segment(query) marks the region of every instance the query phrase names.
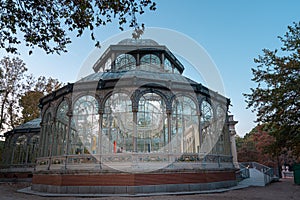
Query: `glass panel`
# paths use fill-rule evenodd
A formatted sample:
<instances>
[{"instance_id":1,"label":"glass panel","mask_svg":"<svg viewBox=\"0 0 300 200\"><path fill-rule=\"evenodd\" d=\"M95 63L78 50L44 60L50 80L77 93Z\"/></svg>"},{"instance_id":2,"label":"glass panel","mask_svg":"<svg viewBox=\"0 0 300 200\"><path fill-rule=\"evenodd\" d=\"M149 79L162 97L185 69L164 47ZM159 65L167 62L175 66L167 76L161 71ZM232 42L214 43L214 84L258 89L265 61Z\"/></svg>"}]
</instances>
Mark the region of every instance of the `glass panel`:
<instances>
[{"instance_id":1,"label":"glass panel","mask_svg":"<svg viewBox=\"0 0 300 200\"><path fill-rule=\"evenodd\" d=\"M134 57L135 56L133 56L129 54L122 54L117 57L115 62L116 70L131 70L136 68L136 61Z\"/></svg>"},{"instance_id":2,"label":"glass panel","mask_svg":"<svg viewBox=\"0 0 300 200\"><path fill-rule=\"evenodd\" d=\"M103 68L100 68L99 72L107 71L111 69L111 62L112 64L111 58L108 58L105 64L104 69L104 71ZM100 71L101 69L102 71Z\"/></svg>"},{"instance_id":3,"label":"glass panel","mask_svg":"<svg viewBox=\"0 0 300 200\"><path fill-rule=\"evenodd\" d=\"M176 74L180 74L179 70L176 68L174 68L174 73Z\"/></svg>"},{"instance_id":4,"label":"glass panel","mask_svg":"<svg viewBox=\"0 0 300 200\"><path fill-rule=\"evenodd\" d=\"M172 125L171 123L172 128L171 132L172 140L172 151L176 153L181 153L185 152L194 153L199 152L200 145L199 142L199 133L198 129L199 125L198 120L196 105L194 101L190 97L180 96L173 101L172 108Z\"/></svg>"},{"instance_id":5,"label":"glass panel","mask_svg":"<svg viewBox=\"0 0 300 200\"><path fill-rule=\"evenodd\" d=\"M161 67L160 66L161 62L158 56L153 54L147 54L143 56L140 60L140 69L148 71L160 71Z\"/></svg>"},{"instance_id":6,"label":"glass panel","mask_svg":"<svg viewBox=\"0 0 300 200\"><path fill-rule=\"evenodd\" d=\"M207 101L203 101L201 105L201 121L202 135L203 141L202 139L203 145L200 150L204 153L210 153L215 145L215 140L213 132L212 120L213 118L213 111L212 107Z\"/></svg>"},{"instance_id":7,"label":"glass panel","mask_svg":"<svg viewBox=\"0 0 300 200\"><path fill-rule=\"evenodd\" d=\"M74 104L73 117L75 121L76 131L71 131L72 133L71 138L75 141L72 141L72 145L71 152L79 154L93 154L97 153L97 144L95 144L95 141L98 141L97 136L98 138L99 122L98 107L98 103L96 99L92 96L87 95L79 98Z\"/></svg>"},{"instance_id":8,"label":"glass panel","mask_svg":"<svg viewBox=\"0 0 300 200\"><path fill-rule=\"evenodd\" d=\"M225 111L221 106L222 105L218 105L216 111L217 118L216 125L216 131L219 138L216 146L216 150L218 154L225 154L225 149L224 132L225 134L224 129L226 116L226 112Z\"/></svg>"},{"instance_id":9,"label":"glass panel","mask_svg":"<svg viewBox=\"0 0 300 200\"><path fill-rule=\"evenodd\" d=\"M165 104L162 98L158 95L154 93L147 93L140 98L139 103L139 107L137 115L137 148L138 152L160 152L164 151L164 147L168 144L167 125L167 120L165 108Z\"/></svg>"},{"instance_id":10,"label":"glass panel","mask_svg":"<svg viewBox=\"0 0 300 200\"><path fill-rule=\"evenodd\" d=\"M104 72L104 67L100 67L98 71L99 72Z\"/></svg>"},{"instance_id":11,"label":"glass panel","mask_svg":"<svg viewBox=\"0 0 300 200\"><path fill-rule=\"evenodd\" d=\"M217 120L217 127L218 131L222 131L225 124L226 114L225 110L219 105L216 110Z\"/></svg>"},{"instance_id":12,"label":"glass panel","mask_svg":"<svg viewBox=\"0 0 300 200\"><path fill-rule=\"evenodd\" d=\"M60 155L64 155L66 152L66 141L67 133L68 119L67 113L69 109L69 107L67 101L62 101L58 107L56 115L56 119L55 130L56 130L54 134L56 134L54 143L52 150L52 154L53 156Z\"/></svg>"},{"instance_id":13,"label":"glass panel","mask_svg":"<svg viewBox=\"0 0 300 200\"><path fill-rule=\"evenodd\" d=\"M164 66L165 72L172 73L173 71L171 62L167 59L165 59L164 64Z\"/></svg>"},{"instance_id":14,"label":"glass panel","mask_svg":"<svg viewBox=\"0 0 300 200\"><path fill-rule=\"evenodd\" d=\"M41 157L45 157L50 155L49 154L48 147L51 145L52 141L52 137L49 136L52 134L52 130L51 119L52 117L50 112L49 109L45 112L43 119L42 129L41 134L41 146L44 148L41 148Z\"/></svg>"},{"instance_id":15,"label":"glass panel","mask_svg":"<svg viewBox=\"0 0 300 200\"><path fill-rule=\"evenodd\" d=\"M132 138L133 126L133 117L132 110L131 101L127 94L121 93L115 93L108 98L105 103L105 107L103 116L102 133L102 143L103 153L123 152L126 151L130 152L133 151L133 142Z\"/></svg>"},{"instance_id":16,"label":"glass panel","mask_svg":"<svg viewBox=\"0 0 300 200\"><path fill-rule=\"evenodd\" d=\"M16 142L14 148L13 160L13 164L23 164L27 163L26 153L27 151L27 137L24 135L17 137Z\"/></svg>"},{"instance_id":17,"label":"glass panel","mask_svg":"<svg viewBox=\"0 0 300 200\"><path fill-rule=\"evenodd\" d=\"M30 141L28 149L28 163L35 163L36 158L37 156L39 144L39 137L40 136L37 135L33 136L30 140Z\"/></svg>"},{"instance_id":18,"label":"glass panel","mask_svg":"<svg viewBox=\"0 0 300 200\"><path fill-rule=\"evenodd\" d=\"M212 107L211 106L207 101L203 101L201 105L201 112L202 116L201 117L201 121L204 123L208 122L210 123L212 119L213 115Z\"/></svg>"}]
</instances>

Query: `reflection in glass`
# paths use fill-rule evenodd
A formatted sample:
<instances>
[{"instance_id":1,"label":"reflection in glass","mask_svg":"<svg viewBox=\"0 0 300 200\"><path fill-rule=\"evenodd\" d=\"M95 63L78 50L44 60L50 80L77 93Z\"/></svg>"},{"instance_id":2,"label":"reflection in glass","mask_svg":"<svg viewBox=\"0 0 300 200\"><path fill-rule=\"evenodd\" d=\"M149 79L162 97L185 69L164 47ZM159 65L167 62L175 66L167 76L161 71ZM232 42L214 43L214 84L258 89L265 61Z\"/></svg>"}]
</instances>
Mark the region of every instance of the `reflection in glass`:
<instances>
[{"instance_id":1,"label":"reflection in glass","mask_svg":"<svg viewBox=\"0 0 300 200\"><path fill-rule=\"evenodd\" d=\"M171 126L172 130L171 132L172 146L172 151L178 153L182 153L186 152L193 153L199 152L200 145L199 142L198 119L196 105L194 101L190 97L180 96L173 101L172 108L172 122Z\"/></svg>"},{"instance_id":2,"label":"reflection in glass","mask_svg":"<svg viewBox=\"0 0 300 200\"><path fill-rule=\"evenodd\" d=\"M200 123L202 130L202 141L203 145L201 149L203 152L204 153L209 153L212 149L214 145L214 139L212 122L213 116L213 110L211 105L205 100L204 100L201 105L201 118Z\"/></svg>"},{"instance_id":3,"label":"reflection in glass","mask_svg":"<svg viewBox=\"0 0 300 200\"><path fill-rule=\"evenodd\" d=\"M173 69L172 70L172 65L169 59L165 59L164 62L164 68L165 72L167 72L172 73Z\"/></svg>"},{"instance_id":4,"label":"reflection in glass","mask_svg":"<svg viewBox=\"0 0 300 200\"><path fill-rule=\"evenodd\" d=\"M101 72L109 71L111 69L111 65L112 63L111 58L108 58L105 64L104 69L104 71L103 68L99 68L102 69L102 71L98 71Z\"/></svg>"},{"instance_id":5,"label":"reflection in glass","mask_svg":"<svg viewBox=\"0 0 300 200\"><path fill-rule=\"evenodd\" d=\"M58 155L62 155L66 153L66 144L68 121L67 113L69 109L69 107L67 101L64 100L59 104L56 115L55 134L54 132L55 136L54 145L52 145L52 155L54 156Z\"/></svg>"},{"instance_id":6,"label":"reflection in glass","mask_svg":"<svg viewBox=\"0 0 300 200\"><path fill-rule=\"evenodd\" d=\"M122 54L117 57L115 62L116 70L131 70L136 68L136 61L134 57L135 56L133 56L129 54Z\"/></svg>"},{"instance_id":7,"label":"reflection in glass","mask_svg":"<svg viewBox=\"0 0 300 200\"><path fill-rule=\"evenodd\" d=\"M147 54L143 56L140 60L140 69L148 71L160 71L161 63L160 59L157 55L153 54Z\"/></svg>"},{"instance_id":8,"label":"reflection in glass","mask_svg":"<svg viewBox=\"0 0 300 200\"><path fill-rule=\"evenodd\" d=\"M41 157L51 156L50 155L50 153L48 149L51 145L52 143L52 139L51 135L52 131L51 118L52 117L50 111L50 109L47 109L45 113L42 122L43 120L43 124L41 132L41 146L45 147L43 149L42 147L40 153Z\"/></svg>"},{"instance_id":9,"label":"reflection in glass","mask_svg":"<svg viewBox=\"0 0 300 200\"><path fill-rule=\"evenodd\" d=\"M165 104L162 98L158 95L154 93L147 93L142 96L139 101L139 105L137 117L137 127L138 133L137 138L137 148L138 152L160 152L165 150L161 149L168 143L167 127L167 123L166 114Z\"/></svg>"},{"instance_id":10,"label":"reflection in glass","mask_svg":"<svg viewBox=\"0 0 300 200\"><path fill-rule=\"evenodd\" d=\"M27 161L26 154L28 153L27 150L27 137L24 135L20 135L16 140L16 142L14 146L13 153L13 164L18 164L27 163Z\"/></svg>"},{"instance_id":11,"label":"reflection in glass","mask_svg":"<svg viewBox=\"0 0 300 200\"><path fill-rule=\"evenodd\" d=\"M105 105L103 116L102 131L102 143L103 153L112 153L118 150L126 151L128 152L133 151L133 146L132 135L133 129L132 116L131 101L127 94L121 93L114 93L106 100Z\"/></svg>"},{"instance_id":12,"label":"reflection in glass","mask_svg":"<svg viewBox=\"0 0 300 200\"><path fill-rule=\"evenodd\" d=\"M76 132L71 132L71 142L72 140L71 153L74 154L93 154L97 153L97 145L98 147L97 141L99 126L98 103L94 97L89 95L87 95L79 98L74 104L73 117L76 129Z\"/></svg>"},{"instance_id":13,"label":"reflection in glass","mask_svg":"<svg viewBox=\"0 0 300 200\"><path fill-rule=\"evenodd\" d=\"M216 129L215 131L219 138L216 147L216 153L221 154L225 154L225 140L224 142L225 136L224 129L225 125L226 113L224 109L219 105L218 104L216 111L216 117L217 115L216 124Z\"/></svg>"}]
</instances>

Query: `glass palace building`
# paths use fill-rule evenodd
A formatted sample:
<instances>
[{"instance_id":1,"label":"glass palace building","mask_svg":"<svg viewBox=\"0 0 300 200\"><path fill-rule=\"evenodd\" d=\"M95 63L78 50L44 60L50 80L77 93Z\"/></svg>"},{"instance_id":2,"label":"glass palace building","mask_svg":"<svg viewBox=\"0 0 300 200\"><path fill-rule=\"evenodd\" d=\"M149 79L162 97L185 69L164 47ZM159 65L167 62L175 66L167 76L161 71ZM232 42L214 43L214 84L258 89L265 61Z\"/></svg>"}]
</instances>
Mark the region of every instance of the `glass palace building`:
<instances>
[{"instance_id":1,"label":"glass palace building","mask_svg":"<svg viewBox=\"0 0 300 200\"><path fill-rule=\"evenodd\" d=\"M195 191L225 187L236 186L235 171L232 157L228 116L229 99L182 75L185 68L167 47L149 39L126 39L109 47L92 67L95 72L74 83L65 86L40 100L41 116L41 130L39 138L39 149L32 181L32 190L52 193L121 194Z\"/></svg>"}]
</instances>

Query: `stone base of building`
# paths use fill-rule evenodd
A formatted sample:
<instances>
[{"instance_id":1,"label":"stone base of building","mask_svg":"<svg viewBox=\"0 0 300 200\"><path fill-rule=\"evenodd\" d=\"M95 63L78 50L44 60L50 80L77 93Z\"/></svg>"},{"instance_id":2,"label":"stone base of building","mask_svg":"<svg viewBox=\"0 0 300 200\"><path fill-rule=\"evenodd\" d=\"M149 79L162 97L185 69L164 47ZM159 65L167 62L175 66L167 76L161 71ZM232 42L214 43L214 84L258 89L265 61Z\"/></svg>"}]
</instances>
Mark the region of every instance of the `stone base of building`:
<instances>
[{"instance_id":1,"label":"stone base of building","mask_svg":"<svg viewBox=\"0 0 300 200\"><path fill-rule=\"evenodd\" d=\"M157 173L125 174L127 173L101 173L97 174L95 173L89 174L85 173L59 174L34 174L32 182L32 190L45 193L68 194L128 194L151 193L187 192L192 191L201 191L235 186L237 184L234 171L203 171L199 172L179 172Z\"/></svg>"}]
</instances>

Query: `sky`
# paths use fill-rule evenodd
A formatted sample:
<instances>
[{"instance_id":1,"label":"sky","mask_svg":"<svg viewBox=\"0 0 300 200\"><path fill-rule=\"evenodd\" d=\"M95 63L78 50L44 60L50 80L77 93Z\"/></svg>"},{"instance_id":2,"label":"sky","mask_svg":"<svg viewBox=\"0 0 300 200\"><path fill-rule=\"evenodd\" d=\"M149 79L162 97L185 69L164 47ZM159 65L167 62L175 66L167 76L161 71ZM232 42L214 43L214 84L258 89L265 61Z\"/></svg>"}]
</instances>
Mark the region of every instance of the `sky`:
<instances>
[{"instance_id":1,"label":"sky","mask_svg":"<svg viewBox=\"0 0 300 200\"><path fill-rule=\"evenodd\" d=\"M253 60L262 54L262 49L266 48L272 50L280 48L281 44L277 36L283 36L287 30L287 26L300 20L300 1L294 0L281 1L261 0L189 0L156 0L157 6L157 11L148 11L141 16L137 16L139 21L145 23L146 27L145 33L147 33L147 27L161 28L174 31L184 35L188 37L204 49L215 65L221 77L224 88L224 92L219 92L231 99L230 114L234 114L234 119L238 122L236 129L238 135L243 136L254 128L256 116L250 109L246 109L245 99L242 93L250 93L250 88L257 86L251 81L252 75L251 68L257 67ZM90 40L88 34L85 34L80 38L73 37L73 43L68 46L68 52L60 55L48 55L36 47L32 55L28 56L28 49L21 47L19 57L25 62L28 69L35 77L42 76L56 78L63 82L75 82L78 78L82 68L85 64L91 53L95 52L94 46L94 42ZM118 34L122 34L118 27L116 22L107 26L99 28L96 32L96 37L100 42L104 42L113 36ZM8 55L1 49L0 57ZM187 50L187 54L192 53L194 49ZM186 73L187 78L194 75ZM128 28L124 29L128 31L132 31ZM179 42L175 40L174 43Z\"/></svg>"}]
</instances>

